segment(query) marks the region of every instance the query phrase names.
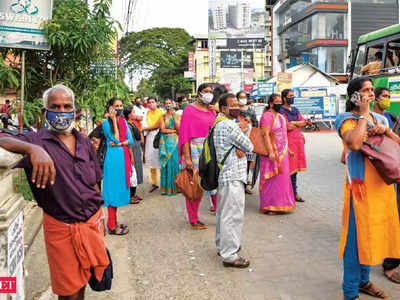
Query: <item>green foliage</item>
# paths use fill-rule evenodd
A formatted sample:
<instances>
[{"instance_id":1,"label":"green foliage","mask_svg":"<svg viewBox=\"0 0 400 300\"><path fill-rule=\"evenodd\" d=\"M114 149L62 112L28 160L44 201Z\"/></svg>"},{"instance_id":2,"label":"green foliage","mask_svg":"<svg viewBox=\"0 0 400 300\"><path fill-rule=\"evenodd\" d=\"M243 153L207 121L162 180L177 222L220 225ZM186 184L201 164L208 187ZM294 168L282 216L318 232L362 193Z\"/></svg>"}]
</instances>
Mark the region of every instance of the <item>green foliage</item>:
<instances>
[{"instance_id":1,"label":"green foliage","mask_svg":"<svg viewBox=\"0 0 400 300\"><path fill-rule=\"evenodd\" d=\"M17 88L19 85L19 80L20 72L17 70L9 66L5 65L2 59L0 59L0 93L4 92L5 88L13 89Z\"/></svg>"},{"instance_id":2,"label":"green foliage","mask_svg":"<svg viewBox=\"0 0 400 300\"><path fill-rule=\"evenodd\" d=\"M138 32L132 32L120 40L120 48L121 60L125 67L130 71L146 73L151 72L151 76L146 87L140 86L138 92L140 94L145 91L147 92L149 86L152 87L151 91L164 98L173 96L171 91L180 92L191 91L191 82L183 77L183 73L187 68L188 52L192 50L192 43L193 39L184 29L174 28L154 28ZM150 96L148 94L141 96Z\"/></svg>"},{"instance_id":3,"label":"green foliage","mask_svg":"<svg viewBox=\"0 0 400 300\"><path fill-rule=\"evenodd\" d=\"M33 201L34 199L33 195L30 188L27 178L24 172L22 171L21 171L17 174L19 175L14 176L13 181L14 187L18 193L22 194L22 195L26 201Z\"/></svg>"},{"instance_id":4,"label":"green foliage","mask_svg":"<svg viewBox=\"0 0 400 300\"><path fill-rule=\"evenodd\" d=\"M151 96L155 96L156 94L156 93L153 86L151 81L148 79L143 78L137 87L137 91L135 93L135 97L141 97L142 99L145 97Z\"/></svg>"}]
</instances>

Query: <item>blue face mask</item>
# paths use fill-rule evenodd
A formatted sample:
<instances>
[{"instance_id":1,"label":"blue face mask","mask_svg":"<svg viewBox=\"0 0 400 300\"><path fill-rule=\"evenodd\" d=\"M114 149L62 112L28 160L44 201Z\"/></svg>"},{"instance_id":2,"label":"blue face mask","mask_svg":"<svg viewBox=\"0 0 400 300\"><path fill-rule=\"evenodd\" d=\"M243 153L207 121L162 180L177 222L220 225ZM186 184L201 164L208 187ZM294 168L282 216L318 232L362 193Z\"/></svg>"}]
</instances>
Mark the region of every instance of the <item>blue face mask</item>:
<instances>
[{"instance_id":1,"label":"blue face mask","mask_svg":"<svg viewBox=\"0 0 400 300\"><path fill-rule=\"evenodd\" d=\"M290 97L292 98L287 98L287 103L290 105L294 104L294 97Z\"/></svg>"},{"instance_id":2,"label":"blue face mask","mask_svg":"<svg viewBox=\"0 0 400 300\"><path fill-rule=\"evenodd\" d=\"M75 114L74 112L54 112L47 110L46 114L46 118L47 122L48 123L51 130L58 132L71 132L73 125Z\"/></svg>"}]
</instances>

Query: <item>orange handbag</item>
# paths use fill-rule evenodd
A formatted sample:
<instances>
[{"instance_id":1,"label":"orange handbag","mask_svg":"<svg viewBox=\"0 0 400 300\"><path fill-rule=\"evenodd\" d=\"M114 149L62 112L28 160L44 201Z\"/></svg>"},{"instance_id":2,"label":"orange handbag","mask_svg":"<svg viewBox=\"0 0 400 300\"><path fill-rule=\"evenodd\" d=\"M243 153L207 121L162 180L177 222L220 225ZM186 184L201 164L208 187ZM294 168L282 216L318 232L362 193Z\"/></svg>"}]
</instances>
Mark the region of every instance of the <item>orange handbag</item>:
<instances>
[{"instance_id":1,"label":"orange handbag","mask_svg":"<svg viewBox=\"0 0 400 300\"><path fill-rule=\"evenodd\" d=\"M175 179L175 183L178 188L185 196L188 200L193 201L201 199L203 197L204 191L199 185L198 182L199 182L198 177L198 171L196 168L195 171L184 168L177 175Z\"/></svg>"},{"instance_id":2,"label":"orange handbag","mask_svg":"<svg viewBox=\"0 0 400 300\"><path fill-rule=\"evenodd\" d=\"M270 154L269 153L265 144L264 136L263 132L261 128L252 128L250 134L250 139L254 147L253 152L263 156L267 156Z\"/></svg>"}]
</instances>

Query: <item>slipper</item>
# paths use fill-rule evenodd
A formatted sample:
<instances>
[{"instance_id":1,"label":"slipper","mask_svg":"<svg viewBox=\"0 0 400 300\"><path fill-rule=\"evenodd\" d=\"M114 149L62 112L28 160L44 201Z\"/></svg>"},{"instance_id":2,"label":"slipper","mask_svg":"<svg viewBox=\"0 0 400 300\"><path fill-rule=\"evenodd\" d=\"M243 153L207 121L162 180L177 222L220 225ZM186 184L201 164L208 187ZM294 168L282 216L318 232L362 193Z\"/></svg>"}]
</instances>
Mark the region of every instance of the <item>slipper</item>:
<instances>
[{"instance_id":1,"label":"slipper","mask_svg":"<svg viewBox=\"0 0 400 300\"><path fill-rule=\"evenodd\" d=\"M155 185L153 185L149 192L150 193L151 193L158 189L159 187Z\"/></svg>"},{"instance_id":2,"label":"slipper","mask_svg":"<svg viewBox=\"0 0 400 300\"><path fill-rule=\"evenodd\" d=\"M388 296L384 291L379 289L376 287L370 282L369 282L364 285L365 286L359 287L359 291L366 294L371 295L371 296L383 299L386 299Z\"/></svg>"},{"instance_id":3,"label":"slipper","mask_svg":"<svg viewBox=\"0 0 400 300\"><path fill-rule=\"evenodd\" d=\"M135 197L132 197L130 203L133 204L139 204L141 201Z\"/></svg>"},{"instance_id":4,"label":"slipper","mask_svg":"<svg viewBox=\"0 0 400 300\"><path fill-rule=\"evenodd\" d=\"M391 281L397 284L400 284L400 273L396 270L395 270L392 275L388 275L386 270L385 272L384 270L384 275Z\"/></svg>"},{"instance_id":5,"label":"slipper","mask_svg":"<svg viewBox=\"0 0 400 300\"><path fill-rule=\"evenodd\" d=\"M121 225L117 225L113 228L115 229L110 230L110 228L108 231L110 235L125 235L129 233L129 232L128 228L120 226Z\"/></svg>"},{"instance_id":6,"label":"slipper","mask_svg":"<svg viewBox=\"0 0 400 300\"><path fill-rule=\"evenodd\" d=\"M298 202L305 202L305 200L299 196L296 196L295 201Z\"/></svg>"},{"instance_id":7,"label":"slipper","mask_svg":"<svg viewBox=\"0 0 400 300\"><path fill-rule=\"evenodd\" d=\"M223 262L223 266L225 267L240 268L247 268L250 264L250 262L248 260L241 257L239 257L239 258L232 262Z\"/></svg>"}]
</instances>

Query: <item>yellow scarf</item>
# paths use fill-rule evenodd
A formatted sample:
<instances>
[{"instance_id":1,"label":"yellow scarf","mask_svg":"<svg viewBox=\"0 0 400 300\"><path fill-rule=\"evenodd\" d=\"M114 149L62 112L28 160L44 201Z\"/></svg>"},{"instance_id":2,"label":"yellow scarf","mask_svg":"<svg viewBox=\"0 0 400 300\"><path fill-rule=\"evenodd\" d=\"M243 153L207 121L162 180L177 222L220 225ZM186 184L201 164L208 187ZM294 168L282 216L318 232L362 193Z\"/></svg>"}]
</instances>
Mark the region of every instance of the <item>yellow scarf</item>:
<instances>
[{"instance_id":1,"label":"yellow scarf","mask_svg":"<svg viewBox=\"0 0 400 300\"><path fill-rule=\"evenodd\" d=\"M147 123L148 127L151 127L157 124L162 116L163 116L164 112L160 109L154 109L156 110L151 111L153 110L148 111L147 116Z\"/></svg>"}]
</instances>

